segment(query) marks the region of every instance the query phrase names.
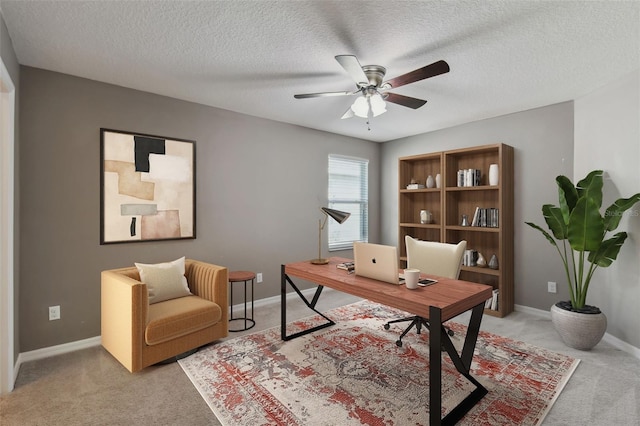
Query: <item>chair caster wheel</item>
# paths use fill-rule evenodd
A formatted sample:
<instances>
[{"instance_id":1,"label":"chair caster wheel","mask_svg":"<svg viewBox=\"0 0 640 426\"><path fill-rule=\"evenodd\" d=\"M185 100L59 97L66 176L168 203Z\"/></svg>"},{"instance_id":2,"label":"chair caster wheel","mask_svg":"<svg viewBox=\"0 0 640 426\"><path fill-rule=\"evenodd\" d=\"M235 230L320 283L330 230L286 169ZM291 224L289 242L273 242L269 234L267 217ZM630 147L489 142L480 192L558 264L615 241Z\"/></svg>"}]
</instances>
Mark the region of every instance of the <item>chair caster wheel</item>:
<instances>
[{"instance_id":1,"label":"chair caster wheel","mask_svg":"<svg viewBox=\"0 0 640 426\"><path fill-rule=\"evenodd\" d=\"M390 329L390 325L388 324L384 324L384 326L383 326L385 330L389 330Z\"/></svg>"},{"instance_id":2,"label":"chair caster wheel","mask_svg":"<svg viewBox=\"0 0 640 426\"><path fill-rule=\"evenodd\" d=\"M449 330L448 329L447 334L452 337L454 336L454 334L453 330Z\"/></svg>"},{"instance_id":3,"label":"chair caster wheel","mask_svg":"<svg viewBox=\"0 0 640 426\"><path fill-rule=\"evenodd\" d=\"M396 346L401 347L402 347L402 341L400 340L398 340L394 343L396 343Z\"/></svg>"}]
</instances>

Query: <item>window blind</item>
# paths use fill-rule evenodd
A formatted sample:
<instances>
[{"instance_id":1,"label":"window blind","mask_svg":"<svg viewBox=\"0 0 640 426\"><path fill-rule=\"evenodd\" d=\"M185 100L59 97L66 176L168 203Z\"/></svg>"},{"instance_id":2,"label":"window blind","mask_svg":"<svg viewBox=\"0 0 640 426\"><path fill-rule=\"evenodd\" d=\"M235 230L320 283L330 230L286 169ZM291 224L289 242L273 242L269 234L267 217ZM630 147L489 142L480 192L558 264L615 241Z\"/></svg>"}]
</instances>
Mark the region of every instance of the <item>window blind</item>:
<instances>
[{"instance_id":1,"label":"window blind","mask_svg":"<svg viewBox=\"0 0 640 426\"><path fill-rule=\"evenodd\" d=\"M342 224L329 219L328 224L328 245L329 251L351 249L354 241L368 242L368 160L359 158L334 155L329 155L328 166L328 174L329 178L328 187L328 207L334 209L351 213L349 219Z\"/></svg>"}]
</instances>

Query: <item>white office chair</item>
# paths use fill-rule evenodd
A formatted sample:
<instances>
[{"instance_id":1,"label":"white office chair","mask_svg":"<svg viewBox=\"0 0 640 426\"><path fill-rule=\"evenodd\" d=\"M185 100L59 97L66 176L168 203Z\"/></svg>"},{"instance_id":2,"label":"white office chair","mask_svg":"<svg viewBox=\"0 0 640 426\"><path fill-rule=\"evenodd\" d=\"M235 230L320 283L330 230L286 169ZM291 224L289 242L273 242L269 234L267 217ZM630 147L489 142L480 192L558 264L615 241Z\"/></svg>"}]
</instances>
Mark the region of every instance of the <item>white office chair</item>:
<instances>
[{"instance_id":1,"label":"white office chair","mask_svg":"<svg viewBox=\"0 0 640 426\"><path fill-rule=\"evenodd\" d=\"M430 275L456 279L458 278L464 253L466 248L466 240L461 241L457 244L452 244L428 241L419 241L407 235L405 238L405 242L407 254L407 267L418 269L423 273ZM402 338L415 326L419 335L423 326L428 329L429 325L428 321L424 318L419 316L412 316L387 322L384 327L387 331L390 327L390 324L411 321L409 325L400 336L396 343L398 347L402 347ZM453 330L447 330L448 335L453 336Z\"/></svg>"}]
</instances>

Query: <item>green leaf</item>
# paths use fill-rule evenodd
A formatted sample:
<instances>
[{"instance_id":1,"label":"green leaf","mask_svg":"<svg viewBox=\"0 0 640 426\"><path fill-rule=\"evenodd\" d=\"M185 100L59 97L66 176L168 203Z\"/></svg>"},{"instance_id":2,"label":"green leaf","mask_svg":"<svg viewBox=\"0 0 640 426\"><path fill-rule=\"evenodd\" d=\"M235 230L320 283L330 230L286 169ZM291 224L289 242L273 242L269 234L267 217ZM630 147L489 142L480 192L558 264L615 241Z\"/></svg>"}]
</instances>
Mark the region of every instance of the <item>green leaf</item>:
<instances>
[{"instance_id":1,"label":"green leaf","mask_svg":"<svg viewBox=\"0 0 640 426\"><path fill-rule=\"evenodd\" d=\"M567 226L565 222L560 208L549 204L545 204L542 208L542 211L546 222L549 228L553 233L554 237L559 240L563 240L567 238Z\"/></svg>"},{"instance_id":2,"label":"green leaf","mask_svg":"<svg viewBox=\"0 0 640 426\"><path fill-rule=\"evenodd\" d=\"M603 170L595 170L591 172L583 179L577 183L576 187L579 198L592 198L595 202L599 211L602 204Z\"/></svg>"},{"instance_id":3,"label":"green leaf","mask_svg":"<svg viewBox=\"0 0 640 426\"><path fill-rule=\"evenodd\" d=\"M570 215L576 205L578 198L578 193L572 182L565 176L560 175L555 178L558 186L558 192L560 208L565 224L568 224Z\"/></svg>"},{"instance_id":4,"label":"green leaf","mask_svg":"<svg viewBox=\"0 0 640 426\"><path fill-rule=\"evenodd\" d=\"M627 237L627 232L621 232L616 234L609 239L602 242L599 249L595 252L591 252L588 257L589 261L596 264L601 267L608 267L616 258L621 248Z\"/></svg>"},{"instance_id":5,"label":"green leaf","mask_svg":"<svg viewBox=\"0 0 640 426\"><path fill-rule=\"evenodd\" d=\"M636 203L640 200L640 193L638 193L627 199L621 198L615 201L610 207L606 209L605 214L605 226L608 231L612 231L617 228L622 217L624 212L630 208Z\"/></svg>"},{"instance_id":6,"label":"green leaf","mask_svg":"<svg viewBox=\"0 0 640 426\"><path fill-rule=\"evenodd\" d=\"M551 244L557 247L557 243L556 242L550 234L545 230L539 226L533 223L529 222L524 222L528 225L535 229L539 230Z\"/></svg>"},{"instance_id":7,"label":"green leaf","mask_svg":"<svg viewBox=\"0 0 640 426\"><path fill-rule=\"evenodd\" d=\"M577 251L597 251L604 237L605 231L604 221L599 212L599 207L592 197L581 197L578 201L570 216L568 228L568 239L572 248Z\"/></svg>"}]
</instances>

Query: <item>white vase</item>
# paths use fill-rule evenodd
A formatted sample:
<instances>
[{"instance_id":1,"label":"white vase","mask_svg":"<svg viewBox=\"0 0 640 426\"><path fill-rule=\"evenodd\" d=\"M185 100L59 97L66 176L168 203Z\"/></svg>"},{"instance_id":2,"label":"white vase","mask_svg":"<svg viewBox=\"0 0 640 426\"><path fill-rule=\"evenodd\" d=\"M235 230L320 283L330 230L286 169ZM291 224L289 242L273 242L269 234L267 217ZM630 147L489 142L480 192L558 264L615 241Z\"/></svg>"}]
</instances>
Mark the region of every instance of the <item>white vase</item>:
<instances>
[{"instance_id":1,"label":"white vase","mask_svg":"<svg viewBox=\"0 0 640 426\"><path fill-rule=\"evenodd\" d=\"M438 174L436 174L435 180L436 188L441 188L441 176L438 172Z\"/></svg>"},{"instance_id":2,"label":"white vase","mask_svg":"<svg viewBox=\"0 0 640 426\"><path fill-rule=\"evenodd\" d=\"M423 224L429 224L430 222L431 213L429 211L425 210L421 210L420 213L420 223Z\"/></svg>"},{"instance_id":3,"label":"white vase","mask_svg":"<svg viewBox=\"0 0 640 426\"><path fill-rule=\"evenodd\" d=\"M490 164L489 169L489 185L492 186L497 186L499 182L499 171L498 164Z\"/></svg>"},{"instance_id":4,"label":"white vase","mask_svg":"<svg viewBox=\"0 0 640 426\"><path fill-rule=\"evenodd\" d=\"M434 188L435 184L434 179L431 175L429 175L426 181L426 187L429 188Z\"/></svg>"}]
</instances>

